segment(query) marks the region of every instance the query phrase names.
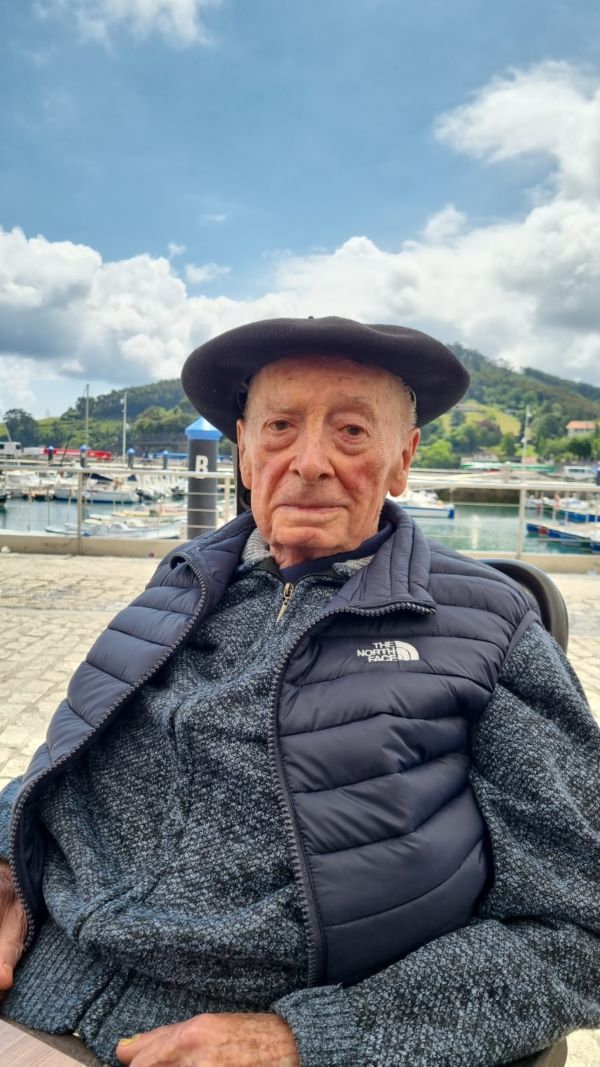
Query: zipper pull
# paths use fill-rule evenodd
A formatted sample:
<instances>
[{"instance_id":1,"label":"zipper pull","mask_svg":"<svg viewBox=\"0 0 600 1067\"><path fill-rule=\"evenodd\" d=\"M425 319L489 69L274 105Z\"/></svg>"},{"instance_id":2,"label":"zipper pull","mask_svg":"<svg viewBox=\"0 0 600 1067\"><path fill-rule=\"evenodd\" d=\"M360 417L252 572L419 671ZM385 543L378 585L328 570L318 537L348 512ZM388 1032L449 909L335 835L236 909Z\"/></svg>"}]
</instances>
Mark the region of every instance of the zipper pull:
<instances>
[{"instance_id":1,"label":"zipper pull","mask_svg":"<svg viewBox=\"0 0 600 1067\"><path fill-rule=\"evenodd\" d=\"M276 619L276 623L280 622L288 607L294 592L294 587L293 583L288 582L284 584L283 591L283 600Z\"/></svg>"}]
</instances>

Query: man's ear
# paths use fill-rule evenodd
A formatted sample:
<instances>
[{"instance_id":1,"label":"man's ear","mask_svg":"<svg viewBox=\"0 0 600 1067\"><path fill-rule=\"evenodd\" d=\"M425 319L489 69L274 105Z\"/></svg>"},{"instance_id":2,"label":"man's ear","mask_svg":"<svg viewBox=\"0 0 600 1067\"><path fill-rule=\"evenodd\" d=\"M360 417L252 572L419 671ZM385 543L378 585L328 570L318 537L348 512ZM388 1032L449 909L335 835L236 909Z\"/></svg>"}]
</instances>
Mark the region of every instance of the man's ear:
<instances>
[{"instance_id":1,"label":"man's ear","mask_svg":"<svg viewBox=\"0 0 600 1067\"><path fill-rule=\"evenodd\" d=\"M247 444L247 427L243 419L238 419L236 424L239 466L242 482L246 489L251 490L252 486L252 479L251 466Z\"/></svg>"},{"instance_id":2,"label":"man's ear","mask_svg":"<svg viewBox=\"0 0 600 1067\"><path fill-rule=\"evenodd\" d=\"M388 491L392 497L396 497L400 496L406 488L411 464L420 440L420 430L415 428L405 438L398 461L391 473L389 483Z\"/></svg>"}]
</instances>

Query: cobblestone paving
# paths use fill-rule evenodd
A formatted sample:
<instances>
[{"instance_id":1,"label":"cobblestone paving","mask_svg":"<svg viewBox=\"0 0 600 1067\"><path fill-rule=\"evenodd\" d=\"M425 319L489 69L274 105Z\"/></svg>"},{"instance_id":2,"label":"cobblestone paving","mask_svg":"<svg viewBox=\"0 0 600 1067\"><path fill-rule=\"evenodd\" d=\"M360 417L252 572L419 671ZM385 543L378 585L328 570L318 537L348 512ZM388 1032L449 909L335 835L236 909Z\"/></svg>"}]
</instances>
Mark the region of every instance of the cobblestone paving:
<instances>
[{"instance_id":1,"label":"cobblestone paving","mask_svg":"<svg viewBox=\"0 0 600 1067\"><path fill-rule=\"evenodd\" d=\"M156 560L1 554L0 567L0 787L23 770L44 736L47 723L66 689L69 678L95 638L117 611L142 590L155 568ZM600 577L589 575L552 575L567 603L570 619L569 657L579 676L595 715L600 719ZM570 1037L568 1067L597 1067L600 1063L600 1031L581 1031Z\"/></svg>"}]
</instances>

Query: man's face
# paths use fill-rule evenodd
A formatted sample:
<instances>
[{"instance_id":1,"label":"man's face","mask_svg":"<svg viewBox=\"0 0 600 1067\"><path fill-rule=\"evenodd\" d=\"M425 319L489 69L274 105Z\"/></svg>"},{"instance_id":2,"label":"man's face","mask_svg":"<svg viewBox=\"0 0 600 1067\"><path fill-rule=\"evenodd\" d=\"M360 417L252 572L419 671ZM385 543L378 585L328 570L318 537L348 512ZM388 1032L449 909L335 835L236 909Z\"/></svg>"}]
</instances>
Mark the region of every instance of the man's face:
<instances>
[{"instance_id":1,"label":"man's face","mask_svg":"<svg viewBox=\"0 0 600 1067\"><path fill-rule=\"evenodd\" d=\"M350 551L377 531L380 511L387 492L398 495L405 489L410 464L421 434L410 427L410 410L407 396L396 378L384 371L342 359L309 356L279 360L264 367L252 382L245 418L238 421L238 442L242 481L252 494L252 510L259 529L280 566L288 566L314 558Z\"/></svg>"}]
</instances>

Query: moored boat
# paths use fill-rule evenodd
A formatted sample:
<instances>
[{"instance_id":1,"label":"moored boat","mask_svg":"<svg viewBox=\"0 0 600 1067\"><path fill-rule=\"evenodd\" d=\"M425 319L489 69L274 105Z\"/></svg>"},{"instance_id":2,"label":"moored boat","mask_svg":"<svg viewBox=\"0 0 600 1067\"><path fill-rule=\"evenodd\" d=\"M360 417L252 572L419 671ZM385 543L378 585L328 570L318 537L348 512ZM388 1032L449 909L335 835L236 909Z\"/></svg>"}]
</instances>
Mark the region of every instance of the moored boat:
<instances>
[{"instance_id":1,"label":"moored boat","mask_svg":"<svg viewBox=\"0 0 600 1067\"><path fill-rule=\"evenodd\" d=\"M131 484L120 479L111 479L88 477L85 481L82 490L82 498L85 503L100 504L137 504L139 500L137 489L137 479L133 479ZM58 480L54 488L54 499L64 501L76 500L78 491L78 479L73 477Z\"/></svg>"},{"instance_id":2,"label":"moored boat","mask_svg":"<svg viewBox=\"0 0 600 1067\"><path fill-rule=\"evenodd\" d=\"M405 511L418 517L432 517L453 519L455 515L454 504L441 502L436 493L432 491L423 489L407 490L399 497L387 497L399 504Z\"/></svg>"},{"instance_id":3,"label":"moored boat","mask_svg":"<svg viewBox=\"0 0 600 1067\"><path fill-rule=\"evenodd\" d=\"M170 523L157 526L149 526L141 520L130 520L126 522L117 520L105 521L89 518L82 523L81 532L82 537L104 537L122 539L150 540L155 539L179 539L181 535L181 528L179 523ZM47 533L72 537L77 535L77 523L65 522L62 527L49 525L45 527Z\"/></svg>"},{"instance_id":4,"label":"moored boat","mask_svg":"<svg viewBox=\"0 0 600 1067\"><path fill-rule=\"evenodd\" d=\"M55 479L55 474L41 474L25 469L14 468L6 470L3 479L10 496L14 498L22 497L24 499L51 499L53 495Z\"/></svg>"},{"instance_id":5,"label":"moored boat","mask_svg":"<svg viewBox=\"0 0 600 1067\"><path fill-rule=\"evenodd\" d=\"M600 522L600 498L596 497L594 500L583 499L578 496L562 497L557 494L552 498L547 496L543 497L544 510L550 510L560 518L567 522L583 523L592 522Z\"/></svg>"},{"instance_id":6,"label":"moored boat","mask_svg":"<svg viewBox=\"0 0 600 1067\"><path fill-rule=\"evenodd\" d=\"M527 533L552 540L558 540L585 547L589 547L595 530L585 530L581 527L574 524L564 524L556 522L538 521L527 521L526 525Z\"/></svg>"}]
</instances>

